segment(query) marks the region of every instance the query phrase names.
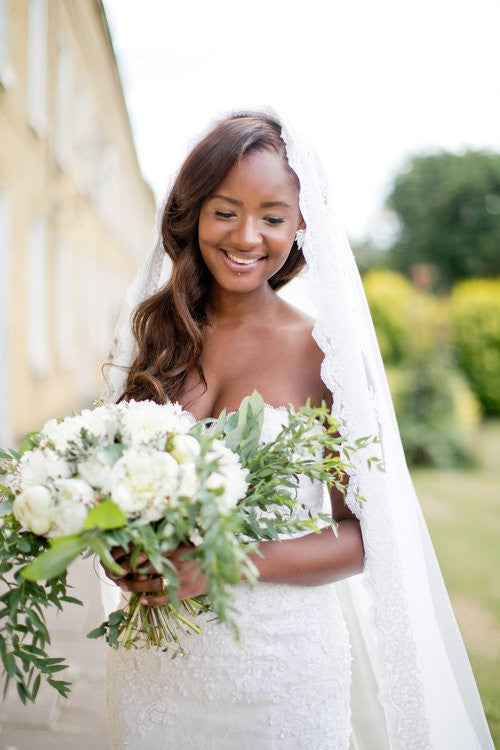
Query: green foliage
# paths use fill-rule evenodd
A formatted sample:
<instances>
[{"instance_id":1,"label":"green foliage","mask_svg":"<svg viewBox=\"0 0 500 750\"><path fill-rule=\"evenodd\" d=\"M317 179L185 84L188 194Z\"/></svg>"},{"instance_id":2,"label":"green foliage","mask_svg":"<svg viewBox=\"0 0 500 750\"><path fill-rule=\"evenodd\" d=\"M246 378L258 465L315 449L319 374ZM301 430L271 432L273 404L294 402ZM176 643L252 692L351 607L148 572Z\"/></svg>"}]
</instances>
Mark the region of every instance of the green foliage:
<instances>
[{"instance_id":1,"label":"green foliage","mask_svg":"<svg viewBox=\"0 0 500 750\"><path fill-rule=\"evenodd\" d=\"M387 270L372 270L365 274L363 278L364 289L367 297L376 331L379 344L384 362L388 365L400 363L407 354L411 327L411 307L416 293L409 281L401 274Z\"/></svg>"},{"instance_id":2,"label":"green foliage","mask_svg":"<svg viewBox=\"0 0 500 750\"><path fill-rule=\"evenodd\" d=\"M500 155L483 151L471 151L461 155L444 152L414 157L396 179L392 192L388 199L388 206L397 216L401 229L398 237L391 250L392 267L408 273L415 264L431 264L437 271L437 286L448 289L454 281L469 277L494 276L500 274L500 254L497 249L500 235Z\"/></svg>"},{"instance_id":3,"label":"green foliage","mask_svg":"<svg viewBox=\"0 0 500 750\"><path fill-rule=\"evenodd\" d=\"M450 315L453 343L455 347L458 361L465 374L488 414L500 414L500 278L469 280L456 285L451 296Z\"/></svg>"},{"instance_id":4,"label":"green foliage","mask_svg":"<svg viewBox=\"0 0 500 750\"><path fill-rule=\"evenodd\" d=\"M409 464L436 467L471 466L475 460L472 447L474 432L480 416L478 404L464 381L448 361L444 352L437 350L430 357L416 352L403 368L391 369L388 373L405 454Z\"/></svg>"},{"instance_id":5,"label":"green foliage","mask_svg":"<svg viewBox=\"0 0 500 750\"><path fill-rule=\"evenodd\" d=\"M375 270L366 274L363 280L384 361L388 368L389 379L402 439L408 462L413 465L448 466L468 464L473 460L469 439L479 419L479 408L475 398L455 367L448 340L448 312L446 302L416 289L402 275L391 271Z\"/></svg>"},{"instance_id":6,"label":"green foliage","mask_svg":"<svg viewBox=\"0 0 500 750\"><path fill-rule=\"evenodd\" d=\"M67 668L63 658L49 657L47 647L50 643L50 636L45 623L45 612L48 607L55 607L61 611L64 603L82 603L78 600L68 595L65 570L44 584L27 580L21 575L23 566L43 551L47 543L43 538L30 533L22 533L18 523L12 514L4 514L0 528L0 576L3 592L0 598L0 656L5 675L4 698L11 680L15 681L18 694L22 702L35 701L43 679L65 698L69 693L69 682L57 678L57 673Z\"/></svg>"},{"instance_id":7,"label":"green foliage","mask_svg":"<svg viewBox=\"0 0 500 750\"><path fill-rule=\"evenodd\" d=\"M48 659L43 648L49 637L41 616L43 607L58 593L60 601L72 601L66 596L65 577L68 566L81 552L94 552L106 568L122 576L126 571L111 557L111 549L119 547L130 552L128 569L138 574L163 577L168 603L160 606L144 606L139 595L132 595L126 607L111 614L108 620L88 635L93 638L104 636L110 646L137 647L138 643L176 651L179 640L176 628L185 627L199 633L199 627L188 618L209 609L238 636L231 586L243 578L256 582L257 571L250 558L261 540L278 540L279 535L302 531L317 531L328 522L336 528L335 520L325 514L314 516L297 506L295 493L301 474L344 491L344 476L348 465L340 453L348 460L353 451L367 449L375 440L361 436L351 447L338 436L338 422L331 417L326 406L312 407L308 403L298 411L290 408L287 421L275 441L260 443L265 405L260 395L255 392L243 401L238 411L228 416L224 411L217 420L206 420L193 426L190 431L198 441L199 455L194 456L198 483L195 497L180 496L167 505L161 520L148 522L144 516L129 520L110 497L103 498L89 510L81 532L48 540L23 530L12 511L15 490L3 488L5 499L0 505L4 512L2 530L4 545L5 572L15 570L2 615L7 617L6 630L13 629L9 639L3 641L5 667L8 677L16 677L20 694L33 701L38 689L37 673L48 672L47 681L63 694L67 693L67 683L55 681L51 673L63 668L60 660ZM248 484L247 496L237 505L221 497L226 488L208 483L209 476L221 469L219 447L213 438L222 438L227 447L235 452L246 471L240 478L240 498ZM178 573L168 554L181 546L186 546L185 557L194 559L207 584L204 600L177 601ZM20 633L30 633L35 626L41 634L30 646L43 651L19 650ZM0 472L14 477L17 467L16 454L4 453ZM36 446L36 434L23 441L23 451ZM15 658L21 659L28 678L23 682L22 670L16 666ZM381 468L377 455L367 458L370 466ZM234 456L236 471L241 472ZM18 592L30 592L28 598Z\"/></svg>"}]
</instances>

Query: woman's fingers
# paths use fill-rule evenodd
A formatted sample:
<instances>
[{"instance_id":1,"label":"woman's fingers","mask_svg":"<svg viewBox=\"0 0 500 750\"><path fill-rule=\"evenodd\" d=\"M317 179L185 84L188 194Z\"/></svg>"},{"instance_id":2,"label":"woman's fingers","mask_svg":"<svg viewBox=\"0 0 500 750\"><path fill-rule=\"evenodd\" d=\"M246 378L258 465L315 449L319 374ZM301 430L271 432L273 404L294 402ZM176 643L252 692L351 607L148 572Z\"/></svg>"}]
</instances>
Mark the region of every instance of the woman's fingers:
<instances>
[{"instance_id":1,"label":"woman's fingers","mask_svg":"<svg viewBox=\"0 0 500 750\"><path fill-rule=\"evenodd\" d=\"M114 547L109 551L114 560L128 573L134 572L131 563L131 558L132 546L131 544L128 550L121 547ZM135 560L135 569L145 563L148 563L148 559L145 553L139 553Z\"/></svg>"},{"instance_id":2,"label":"woman's fingers","mask_svg":"<svg viewBox=\"0 0 500 750\"><path fill-rule=\"evenodd\" d=\"M142 593L162 591L163 589L163 581L162 577L158 576L153 577L145 575L135 575L130 580L126 579L121 582L122 587L131 592L136 593Z\"/></svg>"},{"instance_id":3,"label":"woman's fingers","mask_svg":"<svg viewBox=\"0 0 500 750\"><path fill-rule=\"evenodd\" d=\"M169 600L167 594L162 594L160 595L152 595L142 596L140 600L142 604L150 606L156 606L163 605L167 604Z\"/></svg>"}]
</instances>

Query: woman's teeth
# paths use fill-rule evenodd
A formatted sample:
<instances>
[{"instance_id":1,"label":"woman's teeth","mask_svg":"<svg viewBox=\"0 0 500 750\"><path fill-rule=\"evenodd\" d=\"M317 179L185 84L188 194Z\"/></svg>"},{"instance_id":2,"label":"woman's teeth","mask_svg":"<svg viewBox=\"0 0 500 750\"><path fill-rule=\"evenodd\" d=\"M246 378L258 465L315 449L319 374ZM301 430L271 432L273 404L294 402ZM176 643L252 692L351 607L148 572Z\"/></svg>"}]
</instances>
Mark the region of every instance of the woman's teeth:
<instances>
[{"instance_id":1,"label":"woman's teeth","mask_svg":"<svg viewBox=\"0 0 500 750\"><path fill-rule=\"evenodd\" d=\"M244 259L237 256L233 255L227 251L224 251L225 255L232 261L241 265L249 265L256 264L260 259L261 258Z\"/></svg>"}]
</instances>

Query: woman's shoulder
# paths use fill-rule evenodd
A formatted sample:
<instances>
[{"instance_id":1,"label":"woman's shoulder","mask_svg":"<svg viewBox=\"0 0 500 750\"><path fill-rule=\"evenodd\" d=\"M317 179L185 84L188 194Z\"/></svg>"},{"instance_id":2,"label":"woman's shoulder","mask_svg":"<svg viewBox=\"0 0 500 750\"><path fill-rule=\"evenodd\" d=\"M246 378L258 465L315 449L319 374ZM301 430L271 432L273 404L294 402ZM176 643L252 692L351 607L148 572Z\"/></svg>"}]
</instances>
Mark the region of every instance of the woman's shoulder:
<instances>
[{"instance_id":1,"label":"woman's shoulder","mask_svg":"<svg viewBox=\"0 0 500 750\"><path fill-rule=\"evenodd\" d=\"M280 322L280 326L285 335L293 337L295 344L301 344L306 348L310 349L311 353L316 352L319 356L321 352L312 335L315 322L313 318L284 300L282 300Z\"/></svg>"},{"instance_id":2,"label":"woman's shoulder","mask_svg":"<svg viewBox=\"0 0 500 750\"><path fill-rule=\"evenodd\" d=\"M331 405L331 396L321 378L321 367L325 356L313 336L313 330L315 323L315 319L287 302L283 301L281 312L283 319L282 323L283 339L289 346L289 350L295 362L295 366L301 373L308 386L310 395L316 394L314 400L320 403L323 398Z\"/></svg>"}]
</instances>

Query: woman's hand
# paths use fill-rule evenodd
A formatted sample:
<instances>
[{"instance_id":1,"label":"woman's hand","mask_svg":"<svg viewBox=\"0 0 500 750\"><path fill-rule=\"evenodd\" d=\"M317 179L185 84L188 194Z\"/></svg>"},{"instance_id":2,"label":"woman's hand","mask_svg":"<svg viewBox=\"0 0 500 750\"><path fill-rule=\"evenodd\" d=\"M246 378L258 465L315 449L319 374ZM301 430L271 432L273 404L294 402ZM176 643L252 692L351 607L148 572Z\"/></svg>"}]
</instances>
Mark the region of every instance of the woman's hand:
<instances>
[{"instance_id":1,"label":"woman's hand","mask_svg":"<svg viewBox=\"0 0 500 750\"><path fill-rule=\"evenodd\" d=\"M135 565L142 568L143 572L139 574L132 571L130 563L130 552L121 548L115 548L110 552L116 561L126 572L123 576L118 576L106 570L108 577L116 583L122 590L145 595L140 599L143 604L152 605L162 605L168 603L168 597L164 590L163 578L154 567L150 566L144 570L144 566L149 562L145 554L139 554ZM196 561L192 559L181 559L192 547L182 545L173 551L163 554L177 567L179 586L176 592L177 598L181 600L197 596L205 593L207 584L206 579L201 572Z\"/></svg>"}]
</instances>

